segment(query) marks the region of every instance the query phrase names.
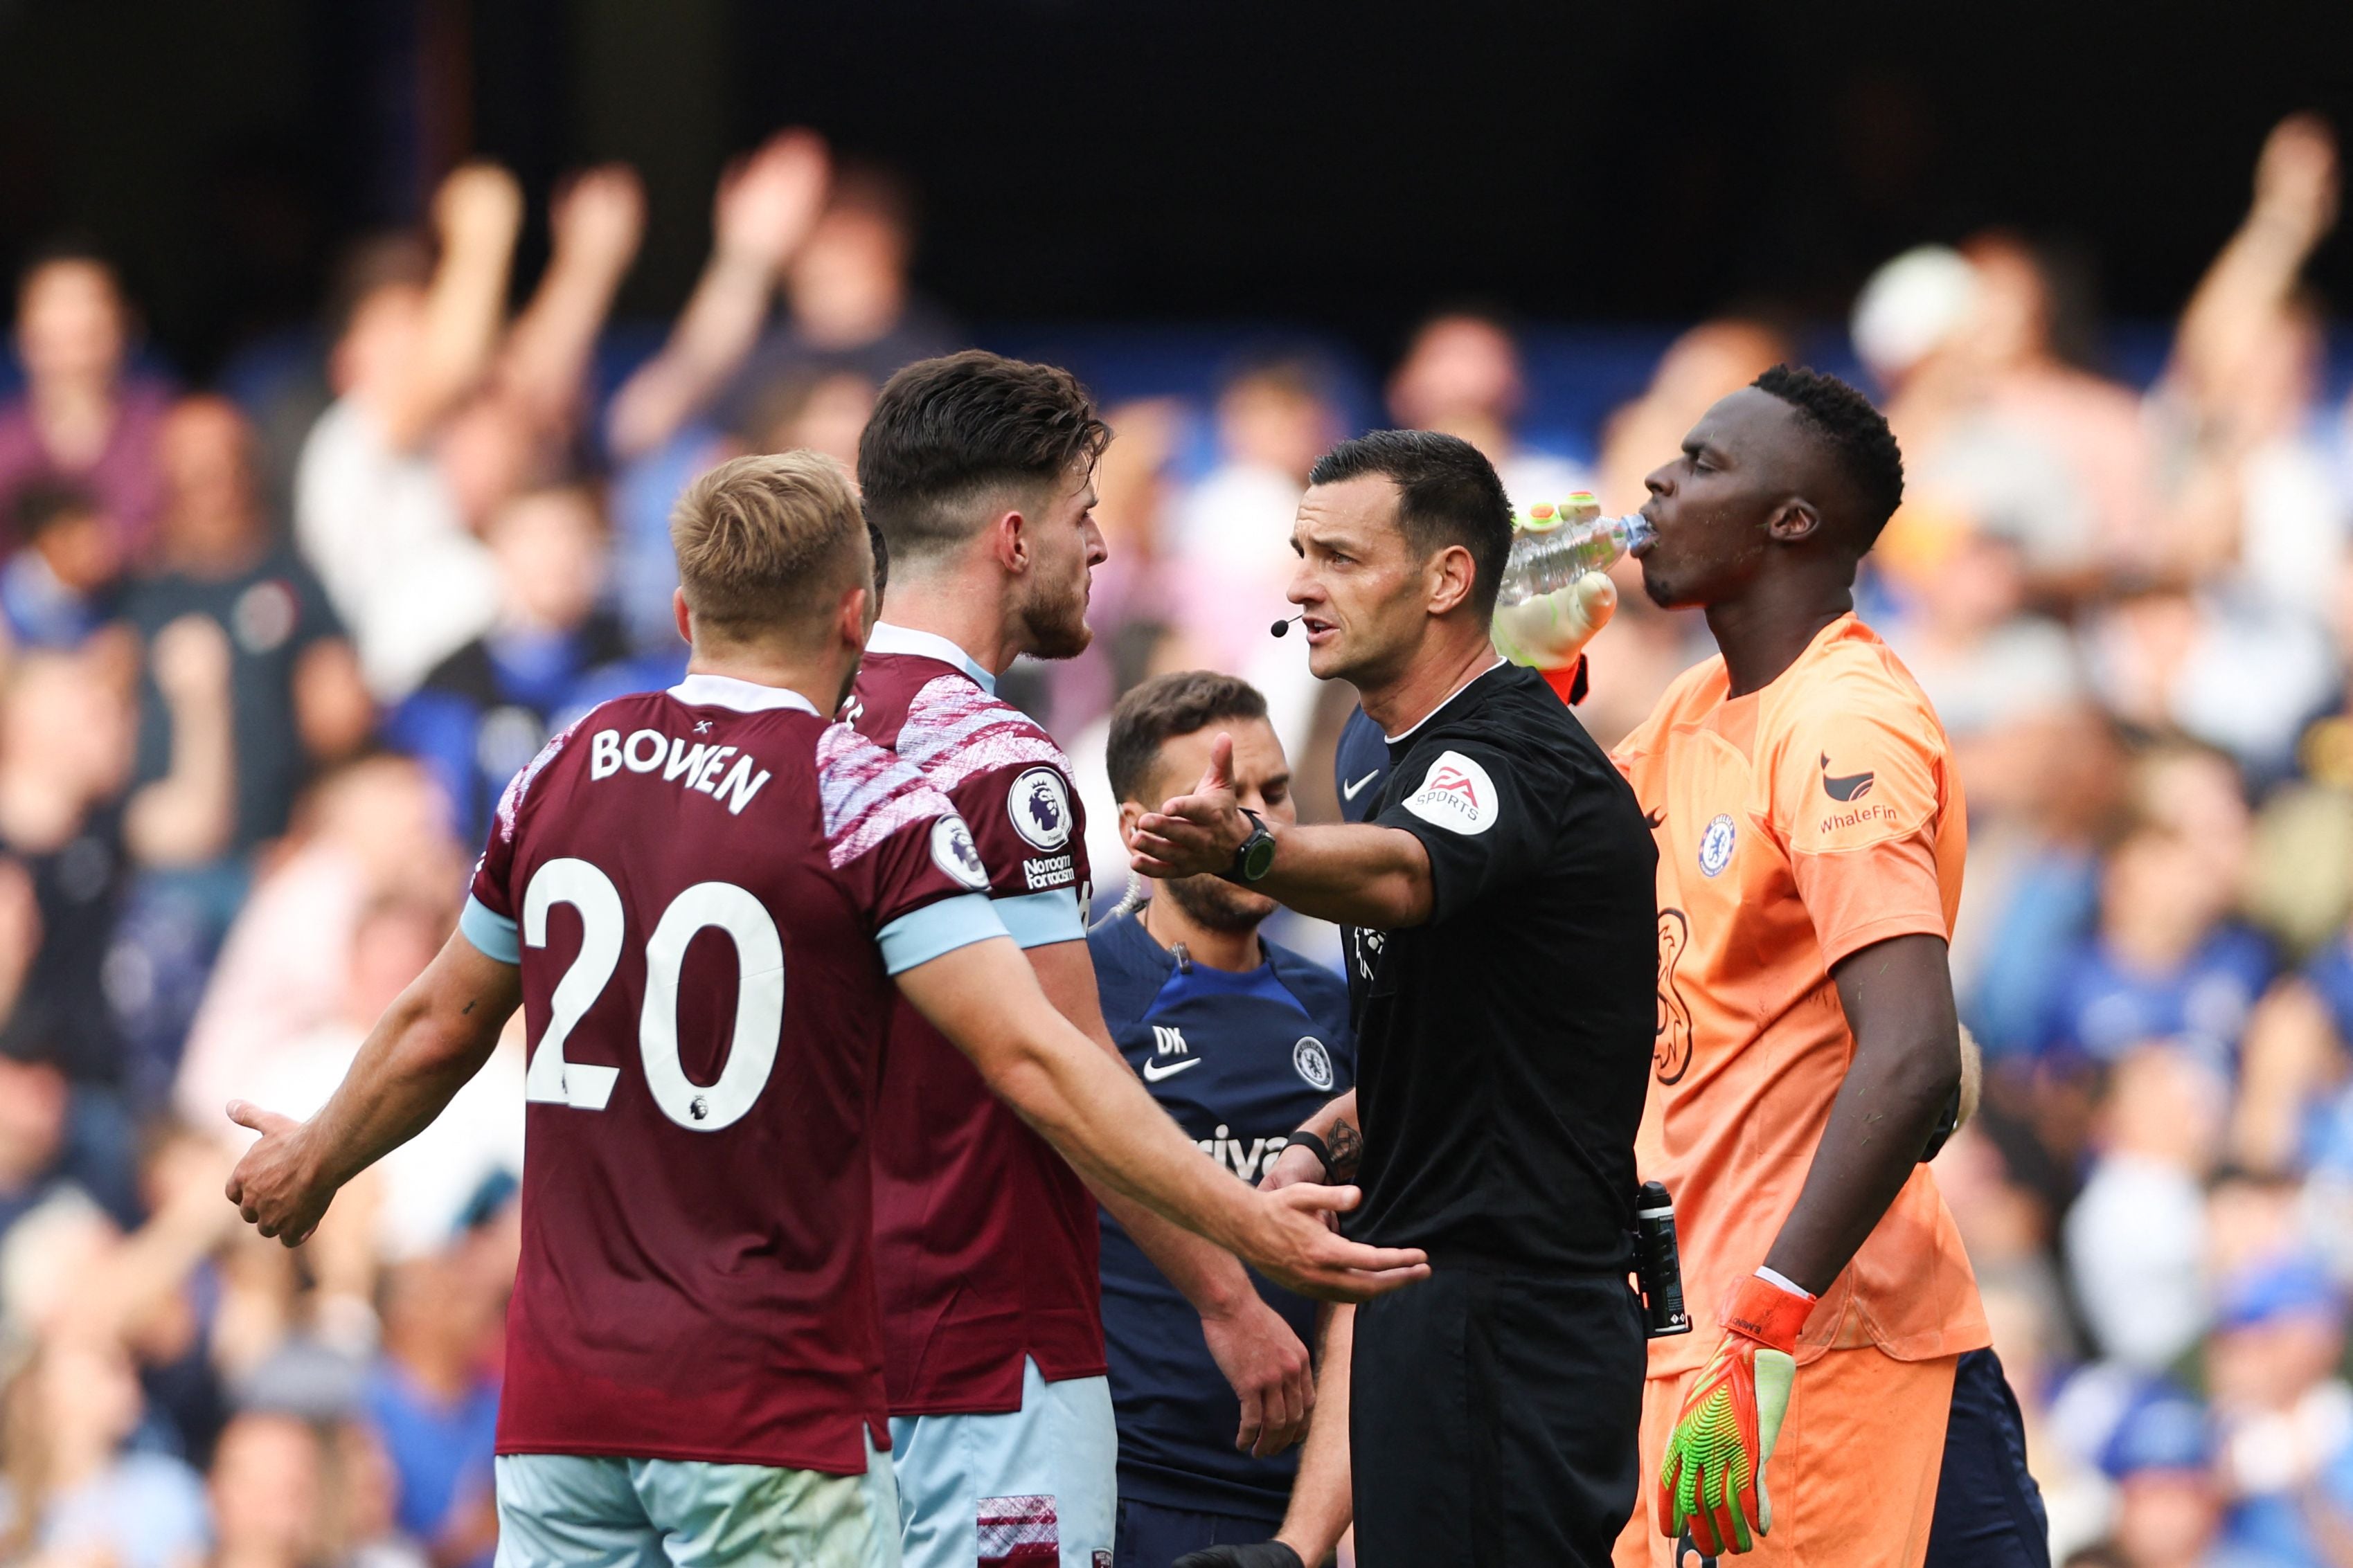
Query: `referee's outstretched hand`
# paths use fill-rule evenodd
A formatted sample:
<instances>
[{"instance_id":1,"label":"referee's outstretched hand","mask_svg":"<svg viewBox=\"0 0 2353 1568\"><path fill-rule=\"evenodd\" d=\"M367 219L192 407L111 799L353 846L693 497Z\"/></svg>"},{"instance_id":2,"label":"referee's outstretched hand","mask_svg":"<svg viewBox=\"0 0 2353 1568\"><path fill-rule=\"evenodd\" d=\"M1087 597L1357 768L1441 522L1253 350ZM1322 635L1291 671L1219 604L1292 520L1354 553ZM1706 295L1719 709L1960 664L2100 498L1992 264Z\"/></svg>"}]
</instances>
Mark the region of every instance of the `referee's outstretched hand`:
<instances>
[{"instance_id":1,"label":"referee's outstretched hand","mask_svg":"<svg viewBox=\"0 0 2353 1568\"><path fill-rule=\"evenodd\" d=\"M1305 1568L1302 1559L1293 1548L1279 1541L1244 1545L1219 1545L1188 1553L1176 1560L1173 1568Z\"/></svg>"},{"instance_id":2,"label":"referee's outstretched hand","mask_svg":"<svg viewBox=\"0 0 2353 1568\"><path fill-rule=\"evenodd\" d=\"M1363 1195L1357 1187L1302 1184L1256 1194L1257 1232L1240 1251L1248 1260L1286 1288L1315 1299L1341 1302L1362 1301L1428 1277L1427 1253L1419 1248L1377 1247L1345 1239L1325 1226L1324 1216L1355 1208Z\"/></svg>"},{"instance_id":3,"label":"referee's outstretched hand","mask_svg":"<svg viewBox=\"0 0 2353 1568\"><path fill-rule=\"evenodd\" d=\"M1229 735L1221 732L1213 739L1209 767L1190 794L1169 800L1156 812L1145 813L1138 820L1130 847L1134 869L1149 878L1168 879L1227 872L1251 830L1249 819L1242 815L1232 780L1232 742Z\"/></svg>"}]
</instances>

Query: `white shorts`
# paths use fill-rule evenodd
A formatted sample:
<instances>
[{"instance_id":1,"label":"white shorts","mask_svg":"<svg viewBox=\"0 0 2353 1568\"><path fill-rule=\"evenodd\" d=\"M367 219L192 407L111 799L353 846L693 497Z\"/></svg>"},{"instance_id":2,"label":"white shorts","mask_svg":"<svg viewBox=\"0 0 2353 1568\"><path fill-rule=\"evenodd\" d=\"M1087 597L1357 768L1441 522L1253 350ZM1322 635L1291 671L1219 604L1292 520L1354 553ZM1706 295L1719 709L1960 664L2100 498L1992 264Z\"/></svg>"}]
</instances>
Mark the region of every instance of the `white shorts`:
<instances>
[{"instance_id":1,"label":"white shorts","mask_svg":"<svg viewBox=\"0 0 2353 1568\"><path fill-rule=\"evenodd\" d=\"M751 1465L539 1454L500 1456L495 1462L500 1531L495 1568L897 1568L899 1512L891 1460L869 1447L869 1472L856 1477Z\"/></svg>"},{"instance_id":2,"label":"white shorts","mask_svg":"<svg viewBox=\"0 0 2353 1568\"><path fill-rule=\"evenodd\" d=\"M1013 1413L894 1417L891 1428L902 1527L901 1549L906 1568L994 1568L997 1564L1053 1562L1041 1549L1054 1547L1061 1568L1111 1568L1116 1523L1117 1436L1107 1378L1101 1376L1046 1383L1033 1361L1025 1363L1022 1408Z\"/></svg>"}]
</instances>

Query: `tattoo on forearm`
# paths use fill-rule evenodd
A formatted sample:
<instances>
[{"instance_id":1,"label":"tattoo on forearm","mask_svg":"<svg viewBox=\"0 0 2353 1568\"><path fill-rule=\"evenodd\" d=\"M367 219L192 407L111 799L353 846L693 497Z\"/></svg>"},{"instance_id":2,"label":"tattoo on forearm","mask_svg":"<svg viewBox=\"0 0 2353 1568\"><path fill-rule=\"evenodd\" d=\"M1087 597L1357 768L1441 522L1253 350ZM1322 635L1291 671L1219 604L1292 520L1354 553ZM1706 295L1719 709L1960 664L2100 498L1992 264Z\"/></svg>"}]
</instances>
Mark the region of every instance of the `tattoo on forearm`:
<instances>
[{"instance_id":1,"label":"tattoo on forearm","mask_svg":"<svg viewBox=\"0 0 2353 1568\"><path fill-rule=\"evenodd\" d=\"M1356 1128L1345 1120L1335 1121L1328 1143L1331 1151L1330 1172L1333 1181L1340 1183L1353 1182L1358 1173L1364 1141Z\"/></svg>"}]
</instances>

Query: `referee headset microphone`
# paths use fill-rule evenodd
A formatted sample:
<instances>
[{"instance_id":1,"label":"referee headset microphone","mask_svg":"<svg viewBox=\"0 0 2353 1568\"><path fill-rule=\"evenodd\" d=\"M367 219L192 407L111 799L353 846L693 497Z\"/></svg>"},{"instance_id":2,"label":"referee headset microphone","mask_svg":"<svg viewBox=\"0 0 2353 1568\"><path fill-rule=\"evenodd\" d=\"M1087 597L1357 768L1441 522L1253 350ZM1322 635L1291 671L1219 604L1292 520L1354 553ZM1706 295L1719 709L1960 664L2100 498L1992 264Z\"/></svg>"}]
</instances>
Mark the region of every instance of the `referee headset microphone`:
<instances>
[{"instance_id":1,"label":"referee headset microphone","mask_svg":"<svg viewBox=\"0 0 2353 1568\"><path fill-rule=\"evenodd\" d=\"M1278 619L1270 626L1270 635L1274 637L1281 638L1286 636L1292 625L1304 618L1306 612L1303 611L1293 616Z\"/></svg>"}]
</instances>

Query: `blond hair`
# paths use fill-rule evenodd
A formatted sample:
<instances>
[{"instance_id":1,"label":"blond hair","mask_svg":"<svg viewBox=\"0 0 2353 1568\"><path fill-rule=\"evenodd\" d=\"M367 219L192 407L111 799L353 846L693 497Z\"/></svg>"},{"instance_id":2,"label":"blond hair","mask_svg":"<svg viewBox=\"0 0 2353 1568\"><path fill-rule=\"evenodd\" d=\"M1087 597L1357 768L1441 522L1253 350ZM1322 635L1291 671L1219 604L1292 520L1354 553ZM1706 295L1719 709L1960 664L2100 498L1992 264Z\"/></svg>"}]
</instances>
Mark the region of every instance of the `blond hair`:
<instances>
[{"instance_id":1,"label":"blond hair","mask_svg":"<svg viewBox=\"0 0 2353 1568\"><path fill-rule=\"evenodd\" d=\"M670 529L681 587L697 624L727 641L754 640L781 635L797 641L817 629L811 623L833 608L841 591L861 580L866 527L856 488L846 468L829 457L806 450L738 458L712 468L689 486L672 510Z\"/></svg>"}]
</instances>

